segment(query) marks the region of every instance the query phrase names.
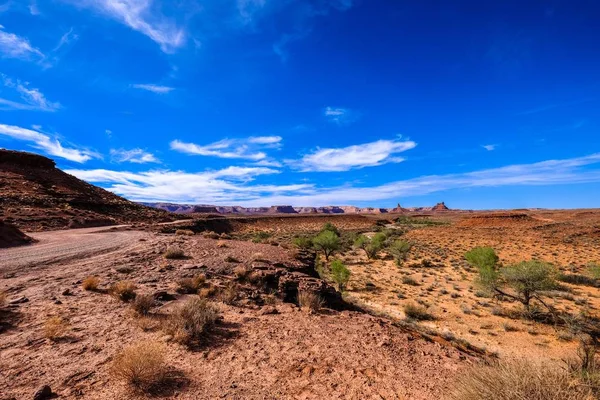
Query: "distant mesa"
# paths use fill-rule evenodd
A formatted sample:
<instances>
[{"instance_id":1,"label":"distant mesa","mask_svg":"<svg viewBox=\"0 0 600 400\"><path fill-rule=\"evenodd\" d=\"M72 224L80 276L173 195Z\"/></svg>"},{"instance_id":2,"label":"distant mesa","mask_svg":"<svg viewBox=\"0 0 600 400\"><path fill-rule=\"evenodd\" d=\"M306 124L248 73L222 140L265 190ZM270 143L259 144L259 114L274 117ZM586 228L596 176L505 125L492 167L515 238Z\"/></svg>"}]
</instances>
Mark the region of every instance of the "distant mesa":
<instances>
[{"instance_id":1,"label":"distant mesa","mask_svg":"<svg viewBox=\"0 0 600 400\"><path fill-rule=\"evenodd\" d=\"M449 211L449 209L445 204L444 202L439 202L441 203L437 203L432 209L432 211Z\"/></svg>"},{"instance_id":2,"label":"distant mesa","mask_svg":"<svg viewBox=\"0 0 600 400\"><path fill-rule=\"evenodd\" d=\"M290 205L286 205L282 206L274 206L270 207L267 213L272 214L297 214L298 212Z\"/></svg>"}]
</instances>

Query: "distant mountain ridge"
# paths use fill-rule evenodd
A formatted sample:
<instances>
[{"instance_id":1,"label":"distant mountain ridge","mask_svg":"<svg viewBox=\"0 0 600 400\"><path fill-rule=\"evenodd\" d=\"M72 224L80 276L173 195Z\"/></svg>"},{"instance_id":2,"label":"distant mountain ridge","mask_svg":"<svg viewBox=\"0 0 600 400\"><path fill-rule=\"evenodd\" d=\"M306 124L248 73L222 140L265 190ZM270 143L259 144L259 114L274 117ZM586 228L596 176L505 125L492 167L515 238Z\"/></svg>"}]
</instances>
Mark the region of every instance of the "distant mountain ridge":
<instances>
[{"instance_id":1,"label":"distant mountain ridge","mask_svg":"<svg viewBox=\"0 0 600 400\"><path fill-rule=\"evenodd\" d=\"M391 208L362 207L350 206L299 207L294 207L290 205L276 205L269 207L256 207L226 206L182 204L166 203L142 203L144 205L176 213L182 214L203 213L252 215L275 214L378 214L412 212L442 212L451 210L441 201L434 206L428 207L415 207L407 208L401 207L399 203L397 207Z\"/></svg>"}]
</instances>

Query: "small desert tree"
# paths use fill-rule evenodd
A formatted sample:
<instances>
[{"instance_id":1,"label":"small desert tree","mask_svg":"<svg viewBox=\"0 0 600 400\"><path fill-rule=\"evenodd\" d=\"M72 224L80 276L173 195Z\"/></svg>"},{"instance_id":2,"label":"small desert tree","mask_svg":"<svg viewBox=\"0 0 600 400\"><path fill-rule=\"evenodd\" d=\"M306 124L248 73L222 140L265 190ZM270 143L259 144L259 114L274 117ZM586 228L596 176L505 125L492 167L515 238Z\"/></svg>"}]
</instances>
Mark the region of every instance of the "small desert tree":
<instances>
[{"instance_id":1,"label":"small desert tree","mask_svg":"<svg viewBox=\"0 0 600 400\"><path fill-rule=\"evenodd\" d=\"M366 254L368 259L372 259L377 258L377 255L384 245L386 238L387 238L385 234L380 232L370 238L362 234L358 236L354 242L354 247L364 250Z\"/></svg>"},{"instance_id":2,"label":"small desert tree","mask_svg":"<svg viewBox=\"0 0 600 400\"><path fill-rule=\"evenodd\" d=\"M336 226L329 222L328 222L324 224L320 232L321 233L328 231L333 232L336 236L340 237L341 235L340 231L339 230Z\"/></svg>"},{"instance_id":3,"label":"small desert tree","mask_svg":"<svg viewBox=\"0 0 600 400\"><path fill-rule=\"evenodd\" d=\"M328 230L324 230L316 236L313 240L313 244L316 249L323 252L327 261L329 261L329 257L336 251L340 248L340 238L332 231Z\"/></svg>"},{"instance_id":4,"label":"small desert tree","mask_svg":"<svg viewBox=\"0 0 600 400\"><path fill-rule=\"evenodd\" d=\"M387 250L389 254L393 256L396 261L397 265L402 265L403 262L406 261L408 254L412 248L412 244L404 240L396 240L391 244Z\"/></svg>"},{"instance_id":5,"label":"small desert tree","mask_svg":"<svg viewBox=\"0 0 600 400\"><path fill-rule=\"evenodd\" d=\"M476 247L471 250L465 254L466 260L472 265L480 269L483 268L495 268L497 264L499 259L495 252L493 248L489 247Z\"/></svg>"},{"instance_id":6,"label":"small desert tree","mask_svg":"<svg viewBox=\"0 0 600 400\"><path fill-rule=\"evenodd\" d=\"M531 300L535 299L545 305L541 297L541 292L556 288L556 270L553 265L540 261L533 260L531 261L525 261L503 268L501 272L502 278L506 285L513 289L517 295L515 299L519 301L529 310Z\"/></svg>"},{"instance_id":7,"label":"small desert tree","mask_svg":"<svg viewBox=\"0 0 600 400\"><path fill-rule=\"evenodd\" d=\"M341 260L334 260L331 264L331 270L332 278L338 286L338 290L342 293L350 277L351 273L347 267L343 263Z\"/></svg>"}]
</instances>

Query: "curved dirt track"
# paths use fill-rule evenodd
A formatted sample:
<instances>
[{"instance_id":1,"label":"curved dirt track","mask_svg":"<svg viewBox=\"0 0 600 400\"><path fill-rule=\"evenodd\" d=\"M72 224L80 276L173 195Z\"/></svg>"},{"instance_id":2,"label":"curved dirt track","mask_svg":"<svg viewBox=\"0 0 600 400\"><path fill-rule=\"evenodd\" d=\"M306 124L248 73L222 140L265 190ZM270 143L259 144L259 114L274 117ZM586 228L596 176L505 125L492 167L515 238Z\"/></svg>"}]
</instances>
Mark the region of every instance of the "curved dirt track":
<instances>
[{"instance_id":1,"label":"curved dirt track","mask_svg":"<svg viewBox=\"0 0 600 400\"><path fill-rule=\"evenodd\" d=\"M39 242L30 245L0 250L0 272L9 272L18 268L46 265L62 261L77 259L85 259L91 256L116 250L138 240L146 234L136 231L112 231L117 227L92 228L65 230L28 234Z\"/></svg>"}]
</instances>

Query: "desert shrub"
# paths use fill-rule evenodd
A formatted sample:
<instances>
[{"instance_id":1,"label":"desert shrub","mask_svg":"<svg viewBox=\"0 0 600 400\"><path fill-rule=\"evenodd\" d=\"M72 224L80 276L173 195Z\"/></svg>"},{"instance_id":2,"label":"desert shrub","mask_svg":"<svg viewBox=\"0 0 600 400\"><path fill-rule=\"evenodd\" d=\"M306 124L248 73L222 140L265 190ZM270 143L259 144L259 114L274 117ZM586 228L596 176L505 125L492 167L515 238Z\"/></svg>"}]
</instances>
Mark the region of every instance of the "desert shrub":
<instances>
[{"instance_id":1,"label":"desert shrub","mask_svg":"<svg viewBox=\"0 0 600 400\"><path fill-rule=\"evenodd\" d=\"M371 238L364 235L359 235L354 242L354 246L363 250L367 256L368 259L373 259L377 258L378 254L383 247L386 239L386 235L382 232L378 232Z\"/></svg>"},{"instance_id":2,"label":"desert shrub","mask_svg":"<svg viewBox=\"0 0 600 400\"><path fill-rule=\"evenodd\" d=\"M97 290L99 283L99 278L95 276L90 276L86 278L85 278L82 284L83 289L89 291L93 291Z\"/></svg>"},{"instance_id":3,"label":"desert shrub","mask_svg":"<svg viewBox=\"0 0 600 400\"><path fill-rule=\"evenodd\" d=\"M214 326L219 316L218 310L213 304L202 298L195 297L190 299L173 312L166 321L165 330L167 334L172 335L175 341L188 345L205 339L206 334L209 333Z\"/></svg>"},{"instance_id":4,"label":"desert shrub","mask_svg":"<svg viewBox=\"0 0 600 400\"><path fill-rule=\"evenodd\" d=\"M193 231L189 229L177 229L175 232L176 235L185 236L192 236L195 234L194 231Z\"/></svg>"},{"instance_id":5,"label":"desert shrub","mask_svg":"<svg viewBox=\"0 0 600 400\"><path fill-rule=\"evenodd\" d=\"M465 372L460 374L450 398L457 400L478 400L482 399L509 400L590 400L594 398L590 389L576 383L569 372L561 368L555 368L551 365L521 360L513 360L499 363L495 365L485 366L478 365Z\"/></svg>"},{"instance_id":6,"label":"desert shrub","mask_svg":"<svg viewBox=\"0 0 600 400\"><path fill-rule=\"evenodd\" d=\"M192 294L197 293L200 288L206 281L206 276L203 274L199 274L195 276L190 278L183 278L178 280L178 285L177 292L184 294Z\"/></svg>"},{"instance_id":7,"label":"desert shrub","mask_svg":"<svg viewBox=\"0 0 600 400\"><path fill-rule=\"evenodd\" d=\"M436 318L431 314L429 313L425 307L411 303L404 305L404 312L407 317L412 319L421 321L426 320L433 320Z\"/></svg>"},{"instance_id":8,"label":"desert shrub","mask_svg":"<svg viewBox=\"0 0 600 400\"><path fill-rule=\"evenodd\" d=\"M323 300L321 299L320 295L311 291L304 290L300 290L298 294L298 301L299 305L302 309L306 309L314 312L318 312L322 308L323 304Z\"/></svg>"},{"instance_id":9,"label":"desert shrub","mask_svg":"<svg viewBox=\"0 0 600 400\"><path fill-rule=\"evenodd\" d=\"M581 285L590 286L594 287L600 285L600 283L595 279L591 277L585 275L577 274L561 274L563 273L557 275L557 278L559 281L575 285Z\"/></svg>"},{"instance_id":10,"label":"desert shrub","mask_svg":"<svg viewBox=\"0 0 600 400\"><path fill-rule=\"evenodd\" d=\"M255 233L253 239L251 240L255 243L261 243L270 238L272 235L271 233L263 231L258 231L260 232Z\"/></svg>"},{"instance_id":11,"label":"desert shrub","mask_svg":"<svg viewBox=\"0 0 600 400\"><path fill-rule=\"evenodd\" d=\"M495 268L499 260L493 248L489 247L476 247L471 250L465 254L465 259L472 265L480 269L483 268Z\"/></svg>"},{"instance_id":12,"label":"desert shrub","mask_svg":"<svg viewBox=\"0 0 600 400\"><path fill-rule=\"evenodd\" d=\"M600 264L598 263L592 262L588 264L588 271L589 273L594 279L599 280L600 280Z\"/></svg>"},{"instance_id":13,"label":"desert shrub","mask_svg":"<svg viewBox=\"0 0 600 400\"><path fill-rule=\"evenodd\" d=\"M313 239L313 243L316 249L323 252L327 261L329 261L329 257L336 251L340 248L340 241L339 237L333 231L325 230L320 233Z\"/></svg>"},{"instance_id":14,"label":"desert shrub","mask_svg":"<svg viewBox=\"0 0 600 400\"><path fill-rule=\"evenodd\" d=\"M237 267L236 267L233 272L237 280L238 280L242 282L247 280L252 270L245 266L241 265Z\"/></svg>"},{"instance_id":15,"label":"desert shrub","mask_svg":"<svg viewBox=\"0 0 600 400\"><path fill-rule=\"evenodd\" d=\"M67 321L61 317L57 316L48 318L44 325L44 336L48 339L55 341L61 338L65 335L69 325Z\"/></svg>"},{"instance_id":16,"label":"desert shrub","mask_svg":"<svg viewBox=\"0 0 600 400\"><path fill-rule=\"evenodd\" d=\"M7 296L6 292L0 290L0 308L4 306L5 306L6 302L7 302Z\"/></svg>"},{"instance_id":17,"label":"desert shrub","mask_svg":"<svg viewBox=\"0 0 600 400\"><path fill-rule=\"evenodd\" d=\"M295 237L292 242L293 242L293 245L301 249L309 249L313 247L313 244L311 239L307 237L303 236L298 236L300 237Z\"/></svg>"},{"instance_id":18,"label":"desert shrub","mask_svg":"<svg viewBox=\"0 0 600 400\"><path fill-rule=\"evenodd\" d=\"M112 363L111 370L113 376L140 390L149 391L157 387L164 381L167 371L167 367L165 359L166 353L166 348L164 344L152 341L142 342L127 347L120 352L114 359Z\"/></svg>"},{"instance_id":19,"label":"desert shrub","mask_svg":"<svg viewBox=\"0 0 600 400\"><path fill-rule=\"evenodd\" d=\"M406 261L408 254L412 248L412 244L404 240L395 240L387 249L388 253L392 255L396 261L397 264L400 265Z\"/></svg>"},{"instance_id":20,"label":"desert shrub","mask_svg":"<svg viewBox=\"0 0 600 400\"><path fill-rule=\"evenodd\" d=\"M181 259L185 258L185 254L183 250L177 247L168 247L163 256L167 259Z\"/></svg>"},{"instance_id":21,"label":"desert shrub","mask_svg":"<svg viewBox=\"0 0 600 400\"><path fill-rule=\"evenodd\" d=\"M155 303L154 296L147 294L137 296L136 297L132 305L133 309L140 315L148 315Z\"/></svg>"},{"instance_id":22,"label":"desert shrub","mask_svg":"<svg viewBox=\"0 0 600 400\"><path fill-rule=\"evenodd\" d=\"M413 286L419 286L419 283L413 278L409 276L403 276L402 279L402 283L405 284Z\"/></svg>"},{"instance_id":23,"label":"desert shrub","mask_svg":"<svg viewBox=\"0 0 600 400\"><path fill-rule=\"evenodd\" d=\"M220 291L220 299L223 303L231 305L234 304L238 297L239 289L239 287L235 284L233 282Z\"/></svg>"},{"instance_id":24,"label":"desert shrub","mask_svg":"<svg viewBox=\"0 0 600 400\"><path fill-rule=\"evenodd\" d=\"M347 267L343 263L341 260L334 260L331 264L331 275L333 280L338 286L338 290L342 293L350 278L351 273Z\"/></svg>"},{"instance_id":25,"label":"desert shrub","mask_svg":"<svg viewBox=\"0 0 600 400\"><path fill-rule=\"evenodd\" d=\"M329 222L328 222L324 224L320 232L319 233L327 232L331 232L335 234L336 236L340 237L341 235L340 231L336 226Z\"/></svg>"},{"instance_id":26,"label":"desert shrub","mask_svg":"<svg viewBox=\"0 0 600 400\"><path fill-rule=\"evenodd\" d=\"M240 261L236 258L230 255L229 255L225 257L225 262L234 263L240 263Z\"/></svg>"},{"instance_id":27,"label":"desert shrub","mask_svg":"<svg viewBox=\"0 0 600 400\"><path fill-rule=\"evenodd\" d=\"M110 288L110 293L121 301L128 302L136 298L136 286L133 282L127 281L120 281L113 284Z\"/></svg>"}]
</instances>

